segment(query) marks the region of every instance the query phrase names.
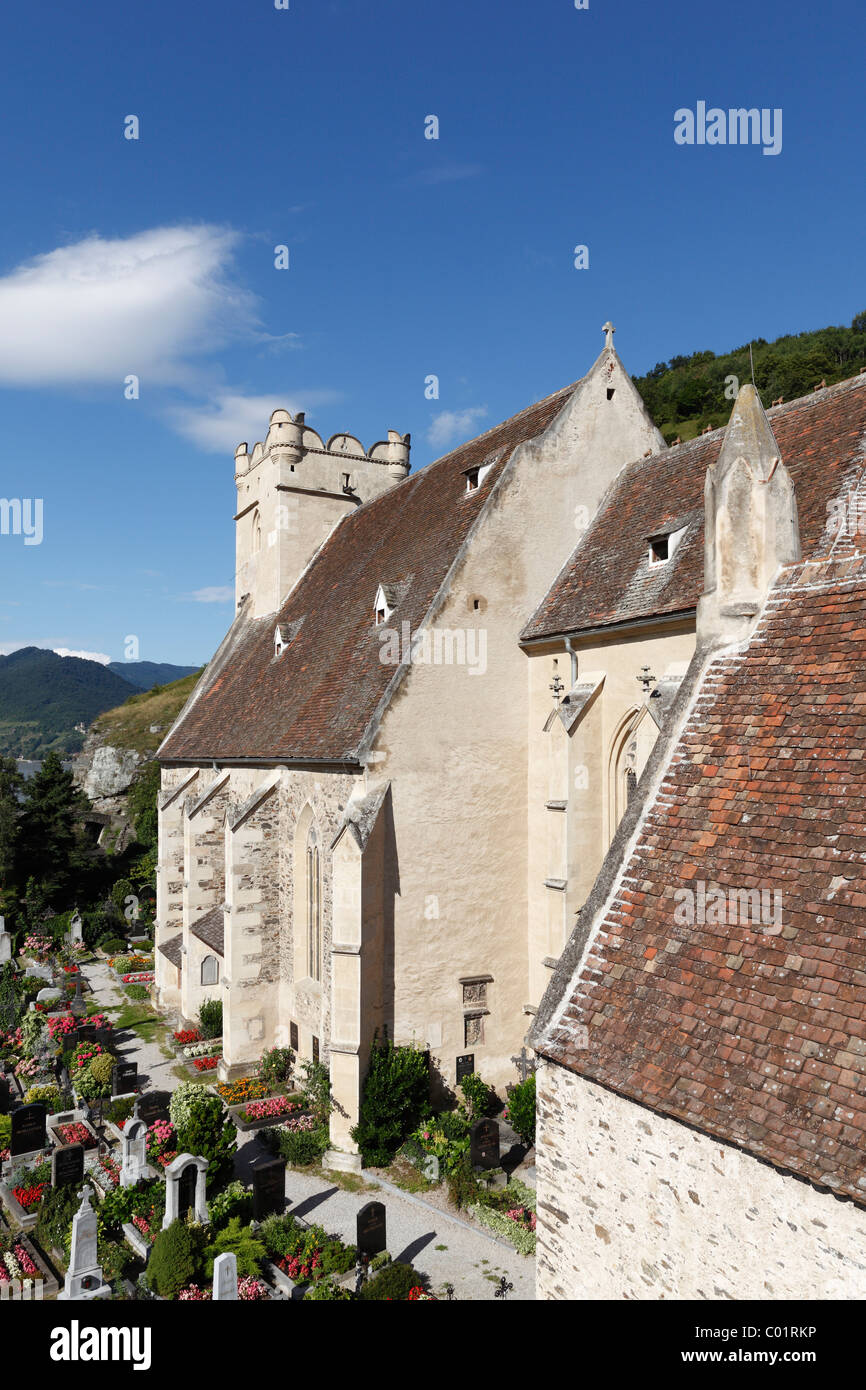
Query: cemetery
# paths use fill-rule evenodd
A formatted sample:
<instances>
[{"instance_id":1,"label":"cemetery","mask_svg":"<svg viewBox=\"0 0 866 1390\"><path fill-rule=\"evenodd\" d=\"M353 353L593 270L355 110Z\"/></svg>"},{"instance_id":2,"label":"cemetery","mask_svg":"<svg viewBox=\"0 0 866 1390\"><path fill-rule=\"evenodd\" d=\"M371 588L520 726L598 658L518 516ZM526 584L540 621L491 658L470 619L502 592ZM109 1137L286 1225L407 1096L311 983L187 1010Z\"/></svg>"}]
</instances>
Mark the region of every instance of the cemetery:
<instances>
[{"instance_id":1,"label":"cemetery","mask_svg":"<svg viewBox=\"0 0 866 1390\"><path fill-rule=\"evenodd\" d=\"M330 1082L326 1065L298 1060L290 1047L267 1047L245 1077L221 1083L215 1074L221 1053L221 1007L206 1000L196 1020L163 1017L149 1004L146 1012L163 1057L160 1074L132 1027L116 1026L134 989L150 996L152 957L143 949L121 956L85 951L80 941L54 942L35 933L4 949L0 986L0 1278L19 1297L37 1296L65 1301L321 1301L430 1301L453 1299L460 1272L437 1283L411 1260L432 1237L389 1239L389 1229L409 1199L424 1207L417 1221L460 1227L460 1240L528 1261L535 1249L535 1191L514 1169L534 1136L534 1079L527 1064L504 1109L466 1057L456 1095L437 1093L427 1053L382 1039L375 1045L356 1139L365 1164L360 1178L328 1172L321 1163L329 1146ZM494 1294L496 1262L485 1254L473 1266L488 1285L483 1297L505 1297L513 1285L502 1273ZM344 1203L333 1229L327 1222L335 1196ZM330 1200L321 1216L310 1184ZM449 1245L437 1245L441 1264Z\"/></svg>"}]
</instances>

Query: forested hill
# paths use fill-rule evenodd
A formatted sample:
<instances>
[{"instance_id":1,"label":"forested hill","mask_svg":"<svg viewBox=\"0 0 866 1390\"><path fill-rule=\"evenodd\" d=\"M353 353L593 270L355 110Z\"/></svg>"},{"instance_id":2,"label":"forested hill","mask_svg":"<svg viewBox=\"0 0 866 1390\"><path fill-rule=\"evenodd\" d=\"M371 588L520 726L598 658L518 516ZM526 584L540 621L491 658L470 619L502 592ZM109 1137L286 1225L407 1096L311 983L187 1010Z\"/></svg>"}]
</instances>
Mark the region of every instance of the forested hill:
<instances>
[{"instance_id":1,"label":"forested hill","mask_svg":"<svg viewBox=\"0 0 866 1390\"><path fill-rule=\"evenodd\" d=\"M62 657L47 649L26 646L0 658L0 753L25 758L41 757L51 750L66 753L81 747L85 729L98 714L137 693L136 687L98 662L76 657Z\"/></svg>"},{"instance_id":2,"label":"forested hill","mask_svg":"<svg viewBox=\"0 0 866 1390\"><path fill-rule=\"evenodd\" d=\"M634 380L655 423L670 444L678 436L683 440L692 439L709 425L715 428L726 424L731 414L732 396L725 396L726 378L734 376L740 385L752 380L748 343L722 355L704 351L658 363L649 373ZM823 383L828 386L857 374L866 367L866 313L857 314L849 327L832 327L780 337L770 343L761 338L753 340L754 381L766 408L781 396L785 402L807 394Z\"/></svg>"},{"instance_id":3,"label":"forested hill","mask_svg":"<svg viewBox=\"0 0 866 1390\"><path fill-rule=\"evenodd\" d=\"M108 663L108 669L141 690L148 691L158 685L164 686L196 673L201 668L194 666L186 666L146 661L116 661Z\"/></svg>"}]
</instances>

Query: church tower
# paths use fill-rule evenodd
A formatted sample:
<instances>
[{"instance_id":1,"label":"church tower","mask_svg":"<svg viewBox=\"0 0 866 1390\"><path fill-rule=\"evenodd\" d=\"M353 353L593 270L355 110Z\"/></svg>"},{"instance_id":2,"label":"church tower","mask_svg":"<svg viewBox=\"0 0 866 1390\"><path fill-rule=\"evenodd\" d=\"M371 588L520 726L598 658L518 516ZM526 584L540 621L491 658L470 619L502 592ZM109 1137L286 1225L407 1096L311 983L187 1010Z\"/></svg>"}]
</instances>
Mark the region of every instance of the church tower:
<instances>
[{"instance_id":1,"label":"church tower","mask_svg":"<svg viewBox=\"0 0 866 1390\"><path fill-rule=\"evenodd\" d=\"M410 436L391 430L367 452L355 436L343 433L332 436L327 443L305 423L304 414L280 409L273 411L265 441L256 443L251 455L245 442L235 452L235 477L238 493L236 519L236 604L247 594L251 616L257 617L276 612L319 547L344 515L402 481L409 473Z\"/></svg>"}]
</instances>

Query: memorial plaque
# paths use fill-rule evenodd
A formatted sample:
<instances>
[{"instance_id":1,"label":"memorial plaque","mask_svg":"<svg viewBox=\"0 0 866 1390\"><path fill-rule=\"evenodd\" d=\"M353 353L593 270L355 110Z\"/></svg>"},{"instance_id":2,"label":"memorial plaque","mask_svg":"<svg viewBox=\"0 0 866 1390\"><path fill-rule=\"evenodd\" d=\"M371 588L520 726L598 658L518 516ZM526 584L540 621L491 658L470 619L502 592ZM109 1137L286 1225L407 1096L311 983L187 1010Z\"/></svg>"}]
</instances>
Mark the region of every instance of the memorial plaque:
<instances>
[{"instance_id":1,"label":"memorial plaque","mask_svg":"<svg viewBox=\"0 0 866 1390\"><path fill-rule=\"evenodd\" d=\"M490 1169L498 1167L500 1163L500 1139L498 1123L492 1119L481 1119L472 1126L470 1144L470 1160L472 1166Z\"/></svg>"},{"instance_id":2,"label":"memorial plaque","mask_svg":"<svg viewBox=\"0 0 866 1390\"><path fill-rule=\"evenodd\" d=\"M297 1054L299 1047L299 1032L297 1023L293 1022L290 1022L290 1048Z\"/></svg>"},{"instance_id":3,"label":"memorial plaque","mask_svg":"<svg viewBox=\"0 0 866 1390\"><path fill-rule=\"evenodd\" d=\"M149 1126L157 1120L169 1118L169 1109L170 1093L166 1091L150 1091L145 1093L139 1098L138 1107L138 1116Z\"/></svg>"},{"instance_id":4,"label":"memorial plaque","mask_svg":"<svg viewBox=\"0 0 866 1390\"><path fill-rule=\"evenodd\" d=\"M85 1152L82 1144L73 1144L56 1148L52 1154L51 1167L51 1179L53 1188L74 1183L79 1183L83 1180Z\"/></svg>"},{"instance_id":5,"label":"memorial plaque","mask_svg":"<svg viewBox=\"0 0 866 1390\"><path fill-rule=\"evenodd\" d=\"M386 1210L383 1202L371 1201L364 1205L357 1214L357 1233L356 1242L359 1255L372 1256L386 1250Z\"/></svg>"},{"instance_id":6,"label":"memorial plaque","mask_svg":"<svg viewBox=\"0 0 866 1390\"><path fill-rule=\"evenodd\" d=\"M44 1104L36 1103L19 1108L11 1114L10 1157L35 1151L44 1148L46 1143L46 1108Z\"/></svg>"},{"instance_id":7,"label":"memorial plaque","mask_svg":"<svg viewBox=\"0 0 866 1390\"><path fill-rule=\"evenodd\" d=\"M285 1208L285 1183L286 1161L278 1158L257 1163L252 1166L254 1219L258 1221L273 1213L282 1215Z\"/></svg>"},{"instance_id":8,"label":"memorial plaque","mask_svg":"<svg viewBox=\"0 0 866 1390\"><path fill-rule=\"evenodd\" d=\"M112 1072L112 1095L116 1096L128 1094L136 1089L138 1069L136 1062L116 1062Z\"/></svg>"},{"instance_id":9,"label":"memorial plaque","mask_svg":"<svg viewBox=\"0 0 866 1390\"><path fill-rule=\"evenodd\" d=\"M467 1076L473 1074L475 1070L475 1065L474 1054L461 1056L456 1058L456 1080L457 1086Z\"/></svg>"}]
</instances>

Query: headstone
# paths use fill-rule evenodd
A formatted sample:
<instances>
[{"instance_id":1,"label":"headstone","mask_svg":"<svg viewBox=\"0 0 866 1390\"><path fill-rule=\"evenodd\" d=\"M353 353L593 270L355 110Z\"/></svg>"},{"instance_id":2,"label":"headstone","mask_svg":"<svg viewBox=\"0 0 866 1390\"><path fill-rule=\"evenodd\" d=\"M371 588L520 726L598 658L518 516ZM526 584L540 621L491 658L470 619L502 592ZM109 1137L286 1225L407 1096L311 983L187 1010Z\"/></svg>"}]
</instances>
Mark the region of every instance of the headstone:
<instances>
[{"instance_id":1,"label":"headstone","mask_svg":"<svg viewBox=\"0 0 866 1390\"><path fill-rule=\"evenodd\" d=\"M359 1256L372 1256L386 1250L386 1209L382 1202L372 1201L365 1204L357 1213L356 1242Z\"/></svg>"},{"instance_id":2,"label":"headstone","mask_svg":"<svg viewBox=\"0 0 866 1390\"><path fill-rule=\"evenodd\" d=\"M92 1024L82 1023L78 1029L78 1034L80 1042L94 1042L96 1030Z\"/></svg>"},{"instance_id":3,"label":"headstone","mask_svg":"<svg viewBox=\"0 0 866 1390\"><path fill-rule=\"evenodd\" d=\"M231 1252L227 1252L217 1256L214 1262L213 1285L212 1297L214 1301L238 1301L238 1285L237 1256Z\"/></svg>"},{"instance_id":4,"label":"headstone","mask_svg":"<svg viewBox=\"0 0 866 1390\"><path fill-rule=\"evenodd\" d=\"M456 1083L458 1086L465 1077L474 1073L475 1065L474 1054L461 1056L456 1058Z\"/></svg>"},{"instance_id":5,"label":"headstone","mask_svg":"<svg viewBox=\"0 0 866 1390\"><path fill-rule=\"evenodd\" d=\"M86 1017L86 1004L83 997L81 977L79 973L75 978L75 992L70 1002L70 1010L75 1017Z\"/></svg>"},{"instance_id":6,"label":"headstone","mask_svg":"<svg viewBox=\"0 0 866 1390\"><path fill-rule=\"evenodd\" d=\"M33 965L29 966L25 969L25 978L41 979L45 981L49 986L53 984L53 970L48 966Z\"/></svg>"},{"instance_id":7,"label":"headstone","mask_svg":"<svg viewBox=\"0 0 866 1390\"><path fill-rule=\"evenodd\" d=\"M39 1150L46 1146L46 1106L40 1102L21 1107L11 1114L10 1157Z\"/></svg>"},{"instance_id":8,"label":"headstone","mask_svg":"<svg viewBox=\"0 0 866 1390\"><path fill-rule=\"evenodd\" d=\"M82 1203L73 1219L71 1253L63 1290L58 1296L58 1300L69 1301L103 1299L111 1297L111 1289L104 1282L101 1268L97 1261L97 1217L90 1204L90 1188L86 1187L81 1191Z\"/></svg>"},{"instance_id":9,"label":"headstone","mask_svg":"<svg viewBox=\"0 0 866 1390\"><path fill-rule=\"evenodd\" d=\"M79 943L83 942L83 925L82 920L78 912L76 911L71 921L68 936L68 940L70 944Z\"/></svg>"},{"instance_id":10,"label":"headstone","mask_svg":"<svg viewBox=\"0 0 866 1390\"><path fill-rule=\"evenodd\" d=\"M0 932L0 966L11 961L12 957L12 935L4 930ZM0 917L0 921L4 920Z\"/></svg>"},{"instance_id":11,"label":"headstone","mask_svg":"<svg viewBox=\"0 0 866 1390\"><path fill-rule=\"evenodd\" d=\"M286 1161L280 1158L256 1162L252 1168L253 1192L253 1216L257 1222L274 1213L283 1214L285 1207L285 1183Z\"/></svg>"},{"instance_id":12,"label":"headstone","mask_svg":"<svg viewBox=\"0 0 866 1390\"><path fill-rule=\"evenodd\" d=\"M122 1134L122 1151L120 1181L121 1187L130 1187L151 1174L147 1159L147 1124L136 1114L125 1124Z\"/></svg>"},{"instance_id":13,"label":"headstone","mask_svg":"<svg viewBox=\"0 0 866 1390\"><path fill-rule=\"evenodd\" d=\"M202 1157L188 1154L180 1154L166 1167L166 1210L163 1222L163 1230L175 1220L184 1217L191 1207L194 1221L204 1224L208 1223L208 1217L205 1190L208 1161Z\"/></svg>"},{"instance_id":14,"label":"headstone","mask_svg":"<svg viewBox=\"0 0 866 1390\"><path fill-rule=\"evenodd\" d=\"M0 1073L0 1114L5 1115L9 1113L10 1099L10 1084L8 1079L5 1074Z\"/></svg>"},{"instance_id":15,"label":"headstone","mask_svg":"<svg viewBox=\"0 0 866 1390\"><path fill-rule=\"evenodd\" d=\"M46 987L38 992L35 1000L39 1003L43 1003L50 1004L60 1000L62 996L61 991L54 987Z\"/></svg>"},{"instance_id":16,"label":"headstone","mask_svg":"<svg viewBox=\"0 0 866 1390\"><path fill-rule=\"evenodd\" d=\"M80 1144L72 1144L55 1148L51 1161L51 1181L54 1188L82 1182L84 1174L84 1147Z\"/></svg>"},{"instance_id":17,"label":"headstone","mask_svg":"<svg viewBox=\"0 0 866 1390\"><path fill-rule=\"evenodd\" d=\"M112 1096L124 1095L134 1091L137 1083L138 1066L136 1062L117 1062L112 1071Z\"/></svg>"},{"instance_id":18,"label":"headstone","mask_svg":"<svg viewBox=\"0 0 866 1390\"><path fill-rule=\"evenodd\" d=\"M499 1125L495 1120L486 1118L478 1121L472 1126L470 1141L470 1161L473 1168L491 1169L500 1166L500 1144Z\"/></svg>"},{"instance_id":19,"label":"headstone","mask_svg":"<svg viewBox=\"0 0 866 1390\"><path fill-rule=\"evenodd\" d=\"M141 1096L137 1104L137 1112L139 1116L148 1126L157 1120L169 1118L169 1111L170 1093L166 1091L148 1091Z\"/></svg>"}]
</instances>

